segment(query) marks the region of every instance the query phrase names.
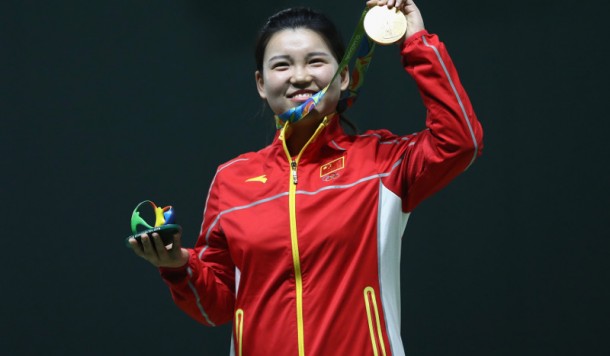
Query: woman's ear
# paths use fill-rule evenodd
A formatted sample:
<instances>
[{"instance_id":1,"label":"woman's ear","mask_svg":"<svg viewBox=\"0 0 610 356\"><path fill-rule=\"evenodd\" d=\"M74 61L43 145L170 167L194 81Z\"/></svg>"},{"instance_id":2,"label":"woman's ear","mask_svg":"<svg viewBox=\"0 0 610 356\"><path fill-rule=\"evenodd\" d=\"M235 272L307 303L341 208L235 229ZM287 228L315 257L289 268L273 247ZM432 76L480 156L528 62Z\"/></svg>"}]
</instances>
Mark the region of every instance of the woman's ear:
<instances>
[{"instance_id":1,"label":"woman's ear","mask_svg":"<svg viewBox=\"0 0 610 356\"><path fill-rule=\"evenodd\" d=\"M347 89L349 85L350 81L349 68L347 65L342 71L340 75L341 81L341 91L343 91Z\"/></svg>"},{"instance_id":2,"label":"woman's ear","mask_svg":"<svg viewBox=\"0 0 610 356\"><path fill-rule=\"evenodd\" d=\"M266 93L264 87L264 83L263 76L261 72L257 70L255 73L255 79L259 95L261 98L262 99L266 100Z\"/></svg>"}]
</instances>

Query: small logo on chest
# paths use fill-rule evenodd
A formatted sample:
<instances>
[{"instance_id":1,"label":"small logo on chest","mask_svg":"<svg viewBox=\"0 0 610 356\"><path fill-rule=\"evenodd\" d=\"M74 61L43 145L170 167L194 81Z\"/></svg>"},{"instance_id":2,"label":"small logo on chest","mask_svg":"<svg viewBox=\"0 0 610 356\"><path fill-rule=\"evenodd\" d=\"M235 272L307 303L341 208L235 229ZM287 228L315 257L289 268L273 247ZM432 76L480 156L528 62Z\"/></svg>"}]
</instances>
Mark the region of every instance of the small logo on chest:
<instances>
[{"instance_id":1,"label":"small logo on chest","mask_svg":"<svg viewBox=\"0 0 610 356\"><path fill-rule=\"evenodd\" d=\"M267 179L266 175L261 175L261 176L250 178L245 181L246 182L257 182L266 183Z\"/></svg>"},{"instance_id":2,"label":"small logo on chest","mask_svg":"<svg viewBox=\"0 0 610 356\"><path fill-rule=\"evenodd\" d=\"M329 181L339 177L340 174L337 172L345 168L345 155L339 158L327 163L321 165L320 170L320 176L323 181Z\"/></svg>"}]
</instances>

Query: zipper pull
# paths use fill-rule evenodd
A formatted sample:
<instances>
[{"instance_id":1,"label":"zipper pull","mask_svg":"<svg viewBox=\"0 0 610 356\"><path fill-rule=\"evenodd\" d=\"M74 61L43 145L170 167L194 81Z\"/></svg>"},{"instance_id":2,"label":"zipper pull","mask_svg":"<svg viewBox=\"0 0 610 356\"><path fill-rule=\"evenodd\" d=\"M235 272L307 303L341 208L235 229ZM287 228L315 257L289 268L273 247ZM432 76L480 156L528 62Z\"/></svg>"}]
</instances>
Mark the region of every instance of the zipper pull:
<instances>
[{"instance_id":1,"label":"zipper pull","mask_svg":"<svg viewBox=\"0 0 610 356\"><path fill-rule=\"evenodd\" d=\"M297 174L297 164L295 160L294 159L291 163L291 168L292 172L293 182L295 185L298 183Z\"/></svg>"}]
</instances>

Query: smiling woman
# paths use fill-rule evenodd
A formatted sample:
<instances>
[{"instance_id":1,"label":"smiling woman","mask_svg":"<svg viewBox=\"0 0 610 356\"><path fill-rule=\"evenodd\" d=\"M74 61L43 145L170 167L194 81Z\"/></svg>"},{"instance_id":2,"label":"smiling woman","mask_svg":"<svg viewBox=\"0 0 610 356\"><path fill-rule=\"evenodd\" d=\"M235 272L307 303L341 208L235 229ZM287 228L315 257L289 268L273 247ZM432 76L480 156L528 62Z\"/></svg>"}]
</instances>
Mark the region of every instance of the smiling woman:
<instances>
[{"instance_id":1,"label":"smiling woman","mask_svg":"<svg viewBox=\"0 0 610 356\"><path fill-rule=\"evenodd\" d=\"M194 248L182 248L180 231L175 235L172 247L166 250L157 234L141 236L142 246L131 238L130 243L135 253L158 267L178 306L202 324L213 326L234 320L232 354L275 355L404 355L400 330L400 261L401 239L411 212L423 200L436 192L471 165L482 149L482 130L443 43L425 30L419 10L411 0L369 1L368 6L386 6L400 10L407 20L408 30L401 42L401 61L418 86L428 112L425 131L400 137L385 130L373 130L361 135L347 135L340 124L339 98L350 82L347 68L339 70L345 50L334 25L324 15L306 8L287 9L272 16L261 31L255 53L257 67L255 78L259 94L277 115L298 106L326 88L326 93L314 109L296 122L288 120L278 129L273 143L259 151L246 153L218 167L207 198L200 236Z\"/></svg>"},{"instance_id":2,"label":"smiling woman","mask_svg":"<svg viewBox=\"0 0 610 356\"><path fill-rule=\"evenodd\" d=\"M329 87L324 98L319 105L303 119L294 123L292 141L299 144L290 145L289 150L293 155L299 152L303 145L312 134L322 118L334 112L337 106L341 91L346 90L349 83L347 68L331 83L332 79L339 66L338 60L332 55L332 51L321 36L314 31L304 28L296 28L278 31L267 44L262 68L256 71L256 81L259 94L262 99L266 100L272 110L276 114L280 114L295 106L299 105L324 88L330 83Z\"/></svg>"},{"instance_id":3,"label":"smiling woman","mask_svg":"<svg viewBox=\"0 0 610 356\"><path fill-rule=\"evenodd\" d=\"M255 77L259 94L269 105L273 112L277 115L302 103L327 86L337 71L339 64L345 53L345 48L340 35L334 24L324 15L308 9L287 9L272 16L261 31L255 49L256 70ZM348 68L346 67L327 91L323 101L317 106L317 110L308 114L305 119L292 125L288 148L293 154L301 149L315 130L321 118L335 110L341 91L345 90L349 83ZM291 102L281 107L278 102L269 100L269 95L275 93L266 91L278 85L280 80L284 81L284 86L289 86L282 95ZM277 98L283 93L277 93L273 98ZM293 98L296 94L300 94L300 98Z\"/></svg>"}]
</instances>

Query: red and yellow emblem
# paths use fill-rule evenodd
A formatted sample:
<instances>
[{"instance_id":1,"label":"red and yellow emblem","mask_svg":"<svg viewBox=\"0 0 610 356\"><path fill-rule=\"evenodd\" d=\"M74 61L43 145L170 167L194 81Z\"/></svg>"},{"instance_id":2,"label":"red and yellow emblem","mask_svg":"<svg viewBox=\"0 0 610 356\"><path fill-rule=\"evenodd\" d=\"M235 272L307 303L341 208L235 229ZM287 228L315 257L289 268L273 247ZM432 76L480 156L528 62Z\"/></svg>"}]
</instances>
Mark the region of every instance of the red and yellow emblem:
<instances>
[{"instance_id":1,"label":"red and yellow emblem","mask_svg":"<svg viewBox=\"0 0 610 356\"><path fill-rule=\"evenodd\" d=\"M343 156L330 162L322 165L320 168L320 177L323 177L342 169L345 168L345 156Z\"/></svg>"}]
</instances>

